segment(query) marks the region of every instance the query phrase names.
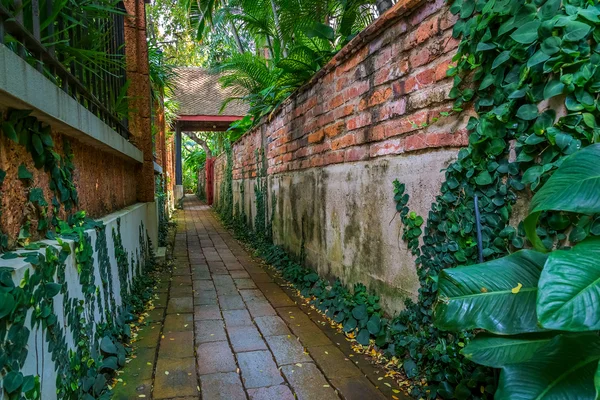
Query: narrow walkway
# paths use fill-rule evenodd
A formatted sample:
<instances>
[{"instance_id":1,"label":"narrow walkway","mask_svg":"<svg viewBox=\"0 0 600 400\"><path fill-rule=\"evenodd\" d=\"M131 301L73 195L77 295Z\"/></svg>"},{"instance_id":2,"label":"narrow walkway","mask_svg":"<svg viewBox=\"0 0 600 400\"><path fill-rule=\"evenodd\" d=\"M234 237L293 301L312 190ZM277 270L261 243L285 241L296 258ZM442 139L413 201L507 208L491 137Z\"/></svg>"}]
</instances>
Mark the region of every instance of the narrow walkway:
<instances>
[{"instance_id":1,"label":"narrow walkway","mask_svg":"<svg viewBox=\"0 0 600 400\"><path fill-rule=\"evenodd\" d=\"M215 218L210 209L194 198L188 196L184 203L184 212L179 214L174 254L176 260L167 294L167 285L161 285L154 309L148 317L150 324L141 331L135 344L135 357L127 366L115 391L115 399L151 398L156 399L224 399L278 400L381 399L386 398L355 364L339 350L340 343L335 343L324 332L250 256Z\"/></svg>"}]
</instances>

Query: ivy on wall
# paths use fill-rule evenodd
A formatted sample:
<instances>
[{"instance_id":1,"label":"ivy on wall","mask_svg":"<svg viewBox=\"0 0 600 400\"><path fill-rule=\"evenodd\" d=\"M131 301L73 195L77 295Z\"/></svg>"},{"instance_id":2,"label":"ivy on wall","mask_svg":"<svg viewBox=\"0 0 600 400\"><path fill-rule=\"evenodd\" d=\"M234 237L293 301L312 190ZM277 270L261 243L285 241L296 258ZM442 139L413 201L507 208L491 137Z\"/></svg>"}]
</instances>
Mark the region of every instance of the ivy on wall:
<instances>
[{"instance_id":1,"label":"ivy on wall","mask_svg":"<svg viewBox=\"0 0 600 400\"><path fill-rule=\"evenodd\" d=\"M454 113L473 106L477 116L468 120L469 145L459 151L457 160L447 168L440 192L432 206L423 230L423 219L406 209L408 197L402 184L394 182L394 199L403 224L403 237L416 258L420 286L417 303L407 302L407 309L389 321L381 317L373 301L359 299L364 290L359 286L352 294L339 283L324 285L315 273L304 268L275 246L251 238L259 236L241 232L240 237L250 240L261 255L283 272L283 276L296 284L305 296L314 298L314 302L349 333L356 333L357 342L367 344L371 339L390 356L395 355L401 359L404 373L416 383L410 393L417 398L492 398L496 384L491 369L471 363L460 353L474 335L467 331L443 332L433 325L433 309L438 291L439 275L444 269L477 263L476 225L473 197L479 197L484 260L492 260L528 246L523 224L511 225L511 216L518 197L528 199L531 192L537 192L568 156L599 140L598 99L600 91L600 9L597 1L577 0L454 0L450 10L459 16L452 35L461 39L454 66L447 73L455 79L451 95L455 100ZM542 245L547 250L579 243L587 237L600 234L600 220L597 216L558 211L542 211L536 231ZM379 316L379 332L375 320L368 326L374 314Z\"/></svg>"},{"instance_id":2,"label":"ivy on wall","mask_svg":"<svg viewBox=\"0 0 600 400\"><path fill-rule=\"evenodd\" d=\"M78 199L72 175L74 167L68 141L64 140L64 153L62 157L55 151L49 128L29 115L30 111L11 111L2 125L2 135L29 150L36 168L45 170L50 179L49 188L54 195L52 218L48 214L49 205L41 188L31 187L33 175L22 163L17 173L28 192L25 215L18 242L26 251L3 253L0 259L22 258L31 265L18 285L13 282L14 269L0 268L0 373L2 377L2 388L7 399L41 399L40 374L44 367L38 364L36 374L25 376L22 371L29 350L27 344L31 333L27 325L31 326L35 335L42 335L57 372L56 388L58 399L110 399L108 383L116 370L124 365L127 350L122 343L129 340L133 315L141 311L148 300L152 289L154 258L150 241L143 224L139 228L140 251L129 265L127 253L121 242L120 219L113 234L121 287L121 306L115 301L105 225L87 218L84 211L74 212ZM79 279L79 289L84 298L72 297L66 278L66 261L72 253ZM29 230L35 220L40 233L59 244L51 246L41 242L30 243L31 234ZM94 248L88 230L96 230L95 250L101 283L95 282ZM53 298L60 293L62 299L63 309L57 309ZM6 236L1 236L0 252L7 250ZM61 207L68 216L66 220L60 220ZM76 348L71 348L67 343L74 343ZM97 310L101 320L96 320ZM72 246L65 239L74 241Z\"/></svg>"}]
</instances>

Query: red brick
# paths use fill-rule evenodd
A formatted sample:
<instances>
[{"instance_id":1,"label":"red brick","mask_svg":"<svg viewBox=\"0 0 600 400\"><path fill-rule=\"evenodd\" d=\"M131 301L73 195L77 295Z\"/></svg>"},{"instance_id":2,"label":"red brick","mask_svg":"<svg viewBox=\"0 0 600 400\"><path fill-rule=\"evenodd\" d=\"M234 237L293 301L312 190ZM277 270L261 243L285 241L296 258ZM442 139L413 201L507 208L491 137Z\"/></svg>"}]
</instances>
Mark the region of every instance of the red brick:
<instances>
[{"instance_id":1,"label":"red brick","mask_svg":"<svg viewBox=\"0 0 600 400\"><path fill-rule=\"evenodd\" d=\"M382 106L379 113L379 120L383 121L384 120L402 115L406 112L406 99L404 98L399 99L399 100L387 103Z\"/></svg>"},{"instance_id":2,"label":"red brick","mask_svg":"<svg viewBox=\"0 0 600 400\"><path fill-rule=\"evenodd\" d=\"M361 128L370 124L371 122L371 114L365 113L363 113L350 119L346 124L347 129L350 130Z\"/></svg>"},{"instance_id":3,"label":"red brick","mask_svg":"<svg viewBox=\"0 0 600 400\"><path fill-rule=\"evenodd\" d=\"M333 113L334 119L341 119L352 114L354 111L354 105L345 105L345 106L335 109Z\"/></svg>"},{"instance_id":4,"label":"red brick","mask_svg":"<svg viewBox=\"0 0 600 400\"><path fill-rule=\"evenodd\" d=\"M324 162L323 157L324 156L318 155L316 156L314 156L309 159L310 161L310 167L317 167L322 166Z\"/></svg>"},{"instance_id":5,"label":"red brick","mask_svg":"<svg viewBox=\"0 0 600 400\"><path fill-rule=\"evenodd\" d=\"M454 66L455 64L450 58L439 63L435 69L435 76L434 80L437 82L447 78L447 72L450 66Z\"/></svg>"},{"instance_id":6,"label":"red brick","mask_svg":"<svg viewBox=\"0 0 600 400\"><path fill-rule=\"evenodd\" d=\"M285 153L281 159L281 162L287 162L291 161L293 157L293 153Z\"/></svg>"},{"instance_id":7,"label":"red brick","mask_svg":"<svg viewBox=\"0 0 600 400\"><path fill-rule=\"evenodd\" d=\"M356 146L345 150L344 161L347 162L361 161L365 160L369 158L369 146Z\"/></svg>"},{"instance_id":8,"label":"red brick","mask_svg":"<svg viewBox=\"0 0 600 400\"><path fill-rule=\"evenodd\" d=\"M308 135L308 143L318 143L322 141L324 137L324 130L322 129Z\"/></svg>"},{"instance_id":9,"label":"red brick","mask_svg":"<svg viewBox=\"0 0 600 400\"><path fill-rule=\"evenodd\" d=\"M453 27L459 19L459 15L454 15L448 10L446 10L443 14L440 20L440 29L443 31Z\"/></svg>"},{"instance_id":10,"label":"red brick","mask_svg":"<svg viewBox=\"0 0 600 400\"><path fill-rule=\"evenodd\" d=\"M416 68L423 65L427 64L430 60L431 56L430 50L426 47L424 48L420 48L413 52L410 58L411 69L412 68Z\"/></svg>"},{"instance_id":11,"label":"red brick","mask_svg":"<svg viewBox=\"0 0 600 400\"><path fill-rule=\"evenodd\" d=\"M343 94L340 93L331 100L328 104L328 109L331 110L332 110L340 106L344 103L344 98Z\"/></svg>"},{"instance_id":12,"label":"red brick","mask_svg":"<svg viewBox=\"0 0 600 400\"><path fill-rule=\"evenodd\" d=\"M372 107L376 105L380 104L388 100L393 93L391 86L386 88L383 88L375 91L369 98L368 103L368 107Z\"/></svg>"},{"instance_id":13,"label":"red brick","mask_svg":"<svg viewBox=\"0 0 600 400\"><path fill-rule=\"evenodd\" d=\"M382 67L390 62L392 57L392 51L391 46L387 46L374 56L374 66L375 70L378 70L382 68Z\"/></svg>"},{"instance_id":14,"label":"red brick","mask_svg":"<svg viewBox=\"0 0 600 400\"><path fill-rule=\"evenodd\" d=\"M343 150L339 150L335 151L332 151L327 153L323 155L323 165L335 164L336 163L341 163L344 161L344 157L345 151Z\"/></svg>"},{"instance_id":15,"label":"red brick","mask_svg":"<svg viewBox=\"0 0 600 400\"><path fill-rule=\"evenodd\" d=\"M331 150L331 143L329 142L325 142L320 144L311 146L311 154L316 154L324 152Z\"/></svg>"},{"instance_id":16,"label":"red brick","mask_svg":"<svg viewBox=\"0 0 600 400\"><path fill-rule=\"evenodd\" d=\"M387 127L385 136L386 138L399 135L420 129L428 122L428 111L422 111L401 118L397 120L393 120L386 123Z\"/></svg>"},{"instance_id":17,"label":"red brick","mask_svg":"<svg viewBox=\"0 0 600 400\"><path fill-rule=\"evenodd\" d=\"M343 121L338 121L338 122L332 125L327 126L324 130L325 135L328 137L334 137L340 134L343 130L345 125Z\"/></svg>"},{"instance_id":18,"label":"red brick","mask_svg":"<svg viewBox=\"0 0 600 400\"><path fill-rule=\"evenodd\" d=\"M382 142L376 143L371 145L369 149L369 154L371 158L375 157L387 155L392 154L400 154L404 152L403 142L402 139L392 139Z\"/></svg>"},{"instance_id":19,"label":"red brick","mask_svg":"<svg viewBox=\"0 0 600 400\"><path fill-rule=\"evenodd\" d=\"M346 102L358 97L365 93L369 90L370 86L368 81L356 81L348 88L344 92L344 98Z\"/></svg>"},{"instance_id":20,"label":"red brick","mask_svg":"<svg viewBox=\"0 0 600 400\"><path fill-rule=\"evenodd\" d=\"M426 3L412 14L408 22L412 26L418 26L423 20L442 8L446 2L446 0L431 0Z\"/></svg>"},{"instance_id":21,"label":"red brick","mask_svg":"<svg viewBox=\"0 0 600 400\"><path fill-rule=\"evenodd\" d=\"M336 81L336 91L338 92L342 92L348 85L350 81L350 77L349 74L345 74L347 75L340 76Z\"/></svg>"},{"instance_id":22,"label":"red brick","mask_svg":"<svg viewBox=\"0 0 600 400\"><path fill-rule=\"evenodd\" d=\"M351 146L355 144L355 138L354 134L350 133L343 136L332 141L331 146L332 150L336 150L344 148Z\"/></svg>"},{"instance_id":23,"label":"red brick","mask_svg":"<svg viewBox=\"0 0 600 400\"><path fill-rule=\"evenodd\" d=\"M367 45L357 52L349 59L339 66L337 72L338 76L345 72L349 71L353 69L364 60L368 54L368 49Z\"/></svg>"},{"instance_id":24,"label":"red brick","mask_svg":"<svg viewBox=\"0 0 600 400\"><path fill-rule=\"evenodd\" d=\"M335 117L334 113L330 112L328 112L318 117L318 126L321 127L325 126L335 121Z\"/></svg>"},{"instance_id":25,"label":"red brick","mask_svg":"<svg viewBox=\"0 0 600 400\"><path fill-rule=\"evenodd\" d=\"M425 21L420 24L415 32L415 36L416 44L422 43L432 37L436 35L439 31L439 16L436 15Z\"/></svg>"}]
</instances>

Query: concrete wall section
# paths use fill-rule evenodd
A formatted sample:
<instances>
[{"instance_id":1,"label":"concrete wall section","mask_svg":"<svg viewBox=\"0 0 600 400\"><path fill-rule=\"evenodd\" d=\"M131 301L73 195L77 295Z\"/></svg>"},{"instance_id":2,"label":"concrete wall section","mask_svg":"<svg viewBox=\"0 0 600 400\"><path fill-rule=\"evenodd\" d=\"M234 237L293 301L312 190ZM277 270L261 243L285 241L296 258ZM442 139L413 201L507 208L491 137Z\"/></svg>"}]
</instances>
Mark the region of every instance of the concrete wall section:
<instances>
[{"instance_id":1,"label":"concrete wall section","mask_svg":"<svg viewBox=\"0 0 600 400\"><path fill-rule=\"evenodd\" d=\"M151 236L156 234L147 229L152 223L147 216L156 214L155 203L138 203L100 219L105 223L106 240L113 280L112 284L114 297L118 307L122 304L119 276L115 255L115 245L112 232L117 229L117 221L120 220L120 229L123 247L128 256L128 260L138 260L142 265L148 258L148 246L146 233ZM57 398L56 391L56 370L41 327L33 327L26 325L31 331L28 344L28 354L22 371L23 375L39 374L42 387L41 398L45 400L53 400ZM72 251L65 264L65 283L70 298L84 299L74 256L74 245L72 241L66 240L71 246ZM92 229L85 232L91 237L91 243L94 248L94 268L95 284L99 287L96 294L95 304L104 303L102 284L98 262L98 251L96 247L97 231ZM0 260L0 267L13 269L13 281L18 285L26 271L33 268L21 258L9 260ZM58 318L58 323L65 327L66 341L69 347L74 349L75 345L72 335L65 321L63 306L63 295L59 293L54 299L54 312ZM103 321L103 315L99 313L99 308L95 306L95 313L89 322L95 326ZM130 283L138 272L135 265L130 265L127 279ZM140 230L143 226L143 238L144 248L140 243ZM57 242L45 240L44 243L58 247ZM117 309L110 312L116 313ZM56 276L54 280L58 282Z\"/></svg>"},{"instance_id":2,"label":"concrete wall section","mask_svg":"<svg viewBox=\"0 0 600 400\"><path fill-rule=\"evenodd\" d=\"M340 278L349 285L360 282L381 294L385 310L396 311L402 308L406 297L414 298L419 290L414 258L402 240L402 229L399 217L394 218L393 179L406 184L410 209L425 218L443 179L443 170L456 156L458 149L467 144L466 123L470 114L469 109L458 116L445 114L453 109L449 95L453 80L446 75L459 42L451 36L454 20L444 0L425 1L402 0L349 43L306 85L300 89L266 120L233 144L233 181L234 201L239 204L242 198L240 187L244 187L244 210L251 224L256 214L254 183L260 169L255 152L265 153L269 186L269 207L274 195L276 202L273 223L275 241L294 254L304 254L306 263L314 268L323 276ZM226 156L220 155L215 164L215 193L218 199L227 164Z\"/></svg>"}]
</instances>

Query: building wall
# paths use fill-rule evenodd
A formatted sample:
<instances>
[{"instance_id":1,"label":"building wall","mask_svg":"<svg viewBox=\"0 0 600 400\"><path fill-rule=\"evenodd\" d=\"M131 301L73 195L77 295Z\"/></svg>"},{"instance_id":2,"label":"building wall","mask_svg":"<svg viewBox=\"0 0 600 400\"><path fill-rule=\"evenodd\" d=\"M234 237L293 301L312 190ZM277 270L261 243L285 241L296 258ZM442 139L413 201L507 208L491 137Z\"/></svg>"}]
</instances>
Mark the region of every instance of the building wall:
<instances>
[{"instance_id":1,"label":"building wall","mask_svg":"<svg viewBox=\"0 0 600 400\"><path fill-rule=\"evenodd\" d=\"M459 116L442 116L453 108L449 95L453 81L445 75L459 42L451 36L455 20L443 0L427 1L401 0L338 53L330 63L277 110L269 121L264 121L233 145L234 202L240 203L242 198L240 187L244 187L244 208L251 223L256 213L254 185L259 168L256 151L265 153L270 197L267 204L275 204L273 224L275 241L293 253L305 255L305 262L324 276L341 278L346 284L362 283L381 294L383 304L389 312L403 308L404 298L416 298L418 283L414 259L401 239L402 226L395 214L392 183L395 178L405 184L410 197L409 208L425 218L443 179L443 170L456 156L458 149L467 144L466 122L470 113L464 112ZM227 159L221 154L215 165L215 192L218 197Z\"/></svg>"},{"instance_id":2,"label":"building wall","mask_svg":"<svg viewBox=\"0 0 600 400\"><path fill-rule=\"evenodd\" d=\"M136 164L124 158L98 149L73 138L68 138L55 131L52 136L57 152L64 158L63 141L68 139L73 153L74 175L73 180L78 192L79 200L79 209L85 210L90 217L97 218L132 204L136 203ZM23 146L16 144L4 136L0 136L0 169L6 171L6 177L4 181L0 198L0 230L8 235L11 245L17 237L21 226L30 212L27 204L28 188L18 177L18 168L23 163L34 176L30 188L42 188L46 200L49 204L54 195L49 186L49 174L43 169L39 170L35 168L31 155ZM30 230L34 235L33 240L38 239L35 235L37 225ZM59 217L66 218L64 211Z\"/></svg>"}]
</instances>

